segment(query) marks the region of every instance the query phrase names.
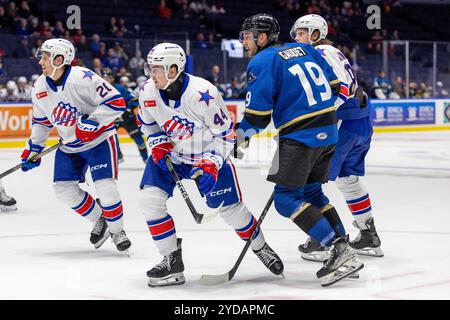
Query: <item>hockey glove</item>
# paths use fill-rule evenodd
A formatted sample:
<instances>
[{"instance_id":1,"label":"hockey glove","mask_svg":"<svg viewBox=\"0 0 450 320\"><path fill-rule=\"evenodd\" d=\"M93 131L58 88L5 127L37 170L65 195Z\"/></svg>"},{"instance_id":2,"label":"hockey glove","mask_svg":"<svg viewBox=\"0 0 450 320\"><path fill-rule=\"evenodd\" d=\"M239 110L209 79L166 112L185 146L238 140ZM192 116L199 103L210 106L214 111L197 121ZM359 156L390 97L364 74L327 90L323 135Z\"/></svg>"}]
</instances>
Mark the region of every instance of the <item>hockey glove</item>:
<instances>
[{"instance_id":1,"label":"hockey glove","mask_svg":"<svg viewBox=\"0 0 450 320\"><path fill-rule=\"evenodd\" d=\"M209 194L213 190L214 186L217 181L218 177L218 173L223 163L223 159L219 156L213 155L215 154L205 153L197 164L193 168L190 173L190 178L196 180L199 191L205 195Z\"/></svg>"},{"instance_id":2,"label":"hockey glove","mask_svg":"<svg viewBox=\"0 0 450 320\"><path fill-rule=\"evenodd\" d=\"M41 160L40 158L36 160L32 161L31 158L40 153L41 153L44 148L44 146L36 145L38 144L33 144L31 140L29 140L21 156L21 164L22 162L21 170L25 172L39 166L41 164Z\"/></svg>"},{"instance_id":3,"label":"hockey glove","mask_svg":"<svg viewBox=\"0 0 450 320\"><path fill-rule=\"evenodd\" d=\"M360 104L360 108L362 109L367 107L368 97L368 96L361 87L356 88L355 97L356 98L358 99Z\"/></svg>"},{"instance_id":4,"label":"hockey glove","mask_svg":"<svg viewBox=\"0 0 450 320\"><path fill-rule=\"evenodd\" d=\"M76 130L76 137L80 140L85 141L83 142L91 141L100 136L103 131L104 130L99 130L99 123L93 119L89 119L89 115L88 114L84 114L83 116L78 118Z\"/></svg>"},{"instance_id":5,"label":"hockey glove","mask_svg":"<svg viewBox=\"0 0 450 320\"><path fill-rule=\"evenodd\" d=\"M234 145L233 152L233 157L238 159L242 159L244 155L243 149L244 149L248 148L250 140L250 138L249 137L245 137L243 131L238 129L240 128L239 127L240 123L236 123L234 129L236 132L236 141Z\"/></svg>"},{"instance_id":6,"label":"hockey glove","mask_svg":"<svg viewBox=\"0 0 450 320\"><path fill-rule=\"evenodd\" d=\"M151 154L153 162L159 166L162 171L168 172L169 170L165 162L165 157L173 150L174 146L169 139L165 134L162 134L153 138L149 138L149 145L151 149Z\"/></svg>"}]
</instances>

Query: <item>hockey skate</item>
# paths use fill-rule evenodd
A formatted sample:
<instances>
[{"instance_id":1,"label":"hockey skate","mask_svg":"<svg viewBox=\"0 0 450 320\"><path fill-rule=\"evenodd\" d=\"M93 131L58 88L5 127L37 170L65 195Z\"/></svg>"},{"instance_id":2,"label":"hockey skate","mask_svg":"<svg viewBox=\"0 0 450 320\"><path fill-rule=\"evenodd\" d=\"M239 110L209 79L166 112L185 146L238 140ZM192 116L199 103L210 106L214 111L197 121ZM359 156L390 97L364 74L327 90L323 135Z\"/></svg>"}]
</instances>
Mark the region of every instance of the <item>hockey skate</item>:
<instances>
[{"instance_id":1,"label":"hockey skate","mask_svg":"<svg viewBox=\"0 0 450 320\"><path fill-rule=\"evenodd\" d=\"M96 249L100 248L110 235L108 231L108 226L104 218L105 217L100 217L96 222L92 231L91 230L90 242L94 245L95 249Z\"/></svg>"},{"instance_id":2,"label":"hockey skate","mask_svg":"<svg viewBox=\"0 0 450 320\"><path fill-rule=\"evenodd\" d=\"M0 190L0 211L15 211L17 210L16 203L17 203L15 199L7 195L5 191L4 190Z\"/></svg>"},{"instance_id":3,"label":"hockey skate","mask_svg":"<svg viewBox=\"0 0 450 320\"><path fill-rule=\"evenodd\" d=\"M117 249L121 252L127 250L131 245L131 241L128 239L124 230L119 231L121 232L115 233L111 233L112 242L115 244Z\"/></svg>"},{"instance_id":4,"label":"hockey skate","mask_svg":"<svg viewBox=\"0 0 450 320\"><path fill-rule=\"evenodd\" d=\"M301 245L299 245L298 249L301 253L301 256L304 260L316 262L322 262L326 261L329 257L329 253L324 247L320 245L320 243L310 237L308 237L305 243ZM358 271L349 275L348 279L359 279Z\"/></svg>"},{"instance_id":5,"label":"hockey skate","mask_svg":"<svg viewBox=\"0 0 450 320\"><path fill-rule=\"evenodd\" d=\"M310 237L308 237L305 243L301 245L299 245L298 249L301 253L301 257L305 260L317 262L323 262L327 259L329 258L329 254L326 250L319 242L315 240Z\"/></svg>"},{"instance_id":6,"label":"hockey skate","mask_svg":"<svg viewBox=\"0 0 450 320\"><path fill-rule=\"evenodd\" d=\"M164 257L162 261L154 267L151 270L147 271L148 282L148 286L153 287L176 285L180 285L185 283L185 278L183 273L184 269L184 266L182 258L182 252L181 245L182 239L178 237L177 242L177 250Z\"/></svg>"},{"instance_id":7,"label":"hockey skate","mask_svg":"<svg viewBox=\"0 0 450 320\"><path fill-rule=\"evenodd\" d=\"M256 255L261 261L272 273L276 275L280 275L283 273L284 267L282 262L278 255L273 251L267 243L265 243L263 247L257 251L253 251Z\"/></svg>"},{"instance_id":8,"label":"hockey skate","mask_svg":"<svg viewBox=\"0 0 450 320\"><path fill-rule=\"evenodd\" d=\"M353 221L353 225L360 230L358 236L352 241L349 244L355 251L357 254L362 255L378 257L382 257L385 255L381 249L381 243L380 239L377 234L374 223L373 218L370 218L366 223L366 228L363 228L356 223L356 221Z\"/></svg>"},{"instance_id":9,"label":"hockey skate","mask_svg":"<svg viewBox=\"0 0 450 320\"><path fill-rule=\"evenodd\" d=\"M348 235L344 238L338 238L334 240L330 249L329 252L330 257L325 261L323 266L316 274L320 281L323 287L329 286L355 273L364 267L364 264L358 259L348 243Z\"/></svg>"}]
</instances>

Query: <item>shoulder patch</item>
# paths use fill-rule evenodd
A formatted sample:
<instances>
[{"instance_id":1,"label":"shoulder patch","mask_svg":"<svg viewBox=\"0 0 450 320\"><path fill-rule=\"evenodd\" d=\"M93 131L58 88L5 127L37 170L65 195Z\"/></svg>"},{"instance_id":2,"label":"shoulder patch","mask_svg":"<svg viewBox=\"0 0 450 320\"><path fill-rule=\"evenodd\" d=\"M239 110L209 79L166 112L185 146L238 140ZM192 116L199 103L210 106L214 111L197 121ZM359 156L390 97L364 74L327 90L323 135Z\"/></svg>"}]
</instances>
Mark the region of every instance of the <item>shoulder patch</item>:
<instances>
[{"instance_id":1,"label":"shoulder patch","mask_svg":"<svg viewBox=\"0 0 450 320\"><path fill-rule=\"evenodd\" d=\"M156 100L145 100L144 103L144 107L156 107Z\"/></svg>"},{"instance_id":2,"label":"shoulder patch","mask_svg":"<svg viewBox=\"0 0 450 320\"><path fill-rule=\"evenodd\" d=\"M288 60L294 58L302 57L307 55L307 54L303 48L299 47L295 47L293 48L285 49L285 50L278 52L278 55L282 57L284 60Z\"/></svg>"},{"instance_id":3,"label":"shoulder patch","mask_svg":"<svg viewBox=\"0 0 450 320\"><path fill-rule=\"evenodd\" d=\"M40 92L36 94L36 98L39 99L41 99L47 97L48 95L46 91L42 91L44 92Z\"/></svg>"},{"instance_id":4,"label":"shoulder patch","mask_svg":"<svg viewBox=\"0 0 450 320\"><path fill-rule=\"evenodd\" d=\"M248 83L253 82L255 79L256 81L256 75L255 77L253 73L250 73L247 77L247 79Z\"/></svg>"}]
</instances>

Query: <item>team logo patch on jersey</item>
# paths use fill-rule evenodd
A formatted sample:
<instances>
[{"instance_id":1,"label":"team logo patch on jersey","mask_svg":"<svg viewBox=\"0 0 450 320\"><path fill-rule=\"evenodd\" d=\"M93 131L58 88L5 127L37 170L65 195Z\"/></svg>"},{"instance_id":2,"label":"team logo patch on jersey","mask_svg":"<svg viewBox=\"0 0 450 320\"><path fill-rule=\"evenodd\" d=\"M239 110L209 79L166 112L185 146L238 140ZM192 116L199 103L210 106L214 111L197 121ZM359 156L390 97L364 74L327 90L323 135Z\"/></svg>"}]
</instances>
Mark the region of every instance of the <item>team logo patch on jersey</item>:
<instances>
[{"instance_id":1,"label":"team logo patch on jersey","mask_svg":"<svg viewBox=\"0 0 450 320\"><path fill-rule=\"evenodd\" d=\"M293 47L295 48L291 48L278 52L278 56L279 54L284 60L288 60L294 58L306 56L307 54L302 48L298 47Z\"/></svg>"},{"instance_id":2,"label":"team logo patch on jersey","mask_svg":"<svg viewBox=\"0 0 450 320\"><path fill-rule=\"evenodd\" d=\"M169 120L165 122L162 128L170 138L174 139L183 140L188 138L192 136L194 132L195 124L191 122L184 118L180 118L179 116L175 116Z\"/></svg>"},{"instance_id":3,"label":"team logo patch on jersey","mask_svg":"<svg viewBox=\"0 0 450 320\"><path fill-rule=\"evenodd\" d=\"M146 100L148 101L144 101L144 107L156 107L156 100Z\"/></svg>"},{"instance_id":4,"label":"team logo patch on jersey","mask_svg":"<svg viewBox=\"0 0 450 320\"><path fill-rule=\"evenodd\" d=\"M41 99L47 97L48 95L46 91L41 92L36 94L37 99Z\"/></svg>"},{"instance_id":5,"label":"team logo patch on jersey","mask_svg":"<svg viewBox=\"0 0 450 320\"><path fill-rule=\"evenodd\" d=\"M52 116L52 123L53 123L58 126L65 126L69 127L75 125L75 124L77 120L77 116L78 112L76 108L71 106L70 103L65 103L61 101L61 102L58 103L57 107L53 109Z\"/></svg>"},{"instance_id":6,"label":"team logo patch on jersey","mask_svg":"<svg viewBox=\"0 0 450 320\"><path fill-rule=\"evenodd\" d=\"M252 73L250 73L247 78L248 83L253 82L255 79L256 81L256 76Z\"/></svg>"}]
</instances>

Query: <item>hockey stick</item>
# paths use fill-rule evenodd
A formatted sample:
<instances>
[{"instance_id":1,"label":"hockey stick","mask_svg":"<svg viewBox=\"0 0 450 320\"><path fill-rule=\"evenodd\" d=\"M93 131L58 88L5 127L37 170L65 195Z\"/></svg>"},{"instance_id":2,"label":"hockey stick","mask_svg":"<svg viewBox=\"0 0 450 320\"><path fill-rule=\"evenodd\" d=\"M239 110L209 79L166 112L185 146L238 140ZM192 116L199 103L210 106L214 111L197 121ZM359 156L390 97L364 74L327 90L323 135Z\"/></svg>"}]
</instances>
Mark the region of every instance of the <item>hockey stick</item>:
<instances>
[{"instance_id":1,"label":"hockey stick","mask_svg":"<svg viewBox=\"0 0 450 320\"><path fill-rule=\"evenodd\" d=\"M63 143L61 140L58 144L52 146L44 150L40 153L35 155L26 162L34 161L55 150L64 144ZM0 179L18 170L22 167L22 163L21 163L0 174Z\"/></svg>"},{"instance_id":2,"label":"hockey stick","mask_svg":"<svg viewBox=\"0 0 450 320\"><path fill-rule=\"evenodd\" d=\"M234 276L237 270L250 246L254 236L259 228L273 202L274 196L274 191L273 191L260 217L259 218L255 228L253 231L251 236L245 245L236 262L231 270L224 274L216 275L202 275L199 280L200 284L207 286L211 286L223 284L231 280Z\"/></svg>"},{"instance_id":3,"label":"hockey stick","mask_svg":"<svg viewBox=\"0 0 450 320\"><path fill-rule=\"evenodd\" d=\"M217 216L219 212L223 205L223 201L214 213L204 214L198 213L193 204L189 196L177 174L168 155L166 156L165 161L171 175L173 179L181 193L193 216L195 220L198 224L206 223L206 222L210 221Z\"/></svg>"}]
</instances>

